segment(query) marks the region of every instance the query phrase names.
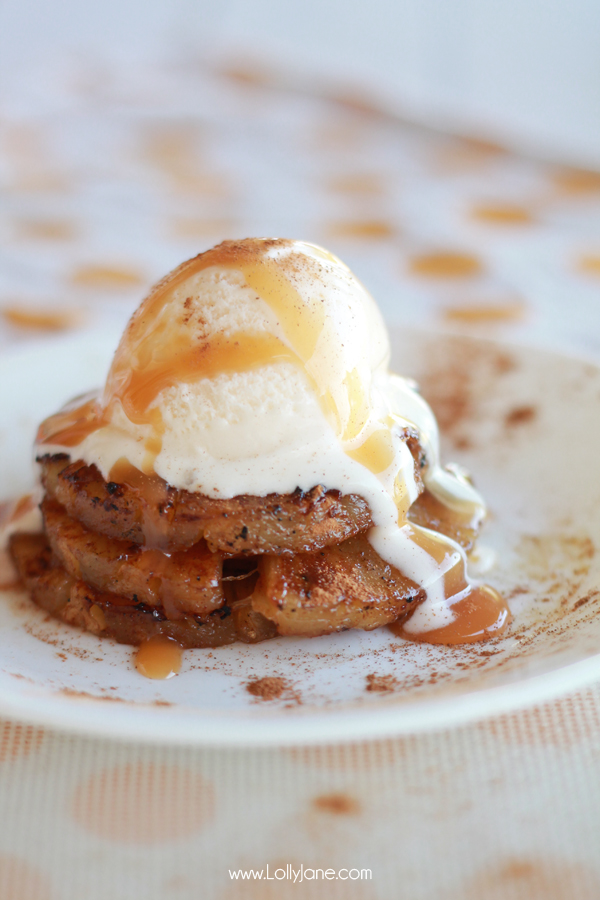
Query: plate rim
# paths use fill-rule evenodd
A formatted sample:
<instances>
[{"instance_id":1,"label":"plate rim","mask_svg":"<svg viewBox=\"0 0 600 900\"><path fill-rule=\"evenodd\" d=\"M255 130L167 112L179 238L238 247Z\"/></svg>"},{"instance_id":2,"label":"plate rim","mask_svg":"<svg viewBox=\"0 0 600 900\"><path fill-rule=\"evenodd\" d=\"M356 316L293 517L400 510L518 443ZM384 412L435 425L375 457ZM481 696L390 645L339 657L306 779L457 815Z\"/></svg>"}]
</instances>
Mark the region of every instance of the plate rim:
<instances>
[{"instance_id":1,"label":"plate rim","mask_svg":"<svg viewBox=\"0 0 600 900\"><path fill-rule=\"evenodd\" d=\"M516 680L507 684L480 688L420 703L416 701L350 711L337 711L326 708L293 716L284 710L274 708L271 715L203 712L199 714L188 707L179 706L177 710L161 707L159 717L150 704L123 701L116 703L109 698L87 695L65 698L41 696L28 697L25 703L11 701L4 688L0 687L0 715L29 724L78 735L151 745L229 748L267 748L345 744L445 731L536 707L589 685L600 677L600 653L540 674ZM103 704L110 715L100 720L94 715ZM281 730L282 718L286 728Z\"/></svg>"}]
</instances>

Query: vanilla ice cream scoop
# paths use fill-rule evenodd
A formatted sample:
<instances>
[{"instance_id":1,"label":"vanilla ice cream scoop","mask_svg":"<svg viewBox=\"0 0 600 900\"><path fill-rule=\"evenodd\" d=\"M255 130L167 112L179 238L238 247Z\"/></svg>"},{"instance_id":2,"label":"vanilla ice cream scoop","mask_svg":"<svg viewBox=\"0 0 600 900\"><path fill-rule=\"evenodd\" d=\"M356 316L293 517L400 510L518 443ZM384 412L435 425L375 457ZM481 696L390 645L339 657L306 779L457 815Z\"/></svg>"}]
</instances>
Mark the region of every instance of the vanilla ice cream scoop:
<instances>
[{"instance_id":1,"label":"vanilla ice cream scoop","mask_svg":"<svg viewBox=\"0 0 600 900\"><path fill-rule=\"evenodd\" d=\"M44 425L43 440L77 447L84 461L96 463L106 479L117 459L124 458L147 474L156 473L176 487L226 497L241 493L289 492L333 477L322 459L319 472L312 471L325 443L376 475L410 461L406 444L397 437L405 423L397 421L404 395L411 395L411 413L435 443L435 421L410 384L388 373L390 349L385 325L371 296L341 261L321 248L300 241L254 239L225 243L183 264L155 287L131 319L116 352L102 397L93 399L61 423L60 416ZM416 496L414 481L407 470L409 500Z\"/></svg>"},{"instance_id":2,"label":"vanilla ice cream scoop","mask_svg":"<svg viewBox=\"0 0 600 900\"><path fill-rule=\"evenodd\" d=\"M452 598L471 589L464 574L464 551L454 542L407 522L406 513L419 494L415 463L406 441L407 433L416 434L425 452L424 480L429 490L467 519L479 522L485 513L484 502L466 479L440 467L437 426L433 414L410 381L388 372L390 349L385 325L371 295L339 259L314 244L282 239L251 239L225 242L178 267L153 289L133 316L116 351L103 393L67 408L41 425L38 440L46 453L62 451L97 466L106 480L123 459L147 475L156 474L175 487L219 498L309 490L317 484L366 498L375 524L368 537L381 556L426 590L428 598L413 617L416 632L442 628L454 621L447 586L453 581Z\"/></svg>"},{"instance_id":3,"label":"vanilla ice cream scoop","mask_svg":"<svg viewBox=\"0 0 600 900\"><path fill-rule=\"evenodd\" d=\"M103 398L103 406L120 405L130 421L153 429L141 467L147 471L153 469L173 483L173 476L191 490L207 489L199 468L173 471L183 460L180 446L172 446L172 434L184 428L195 449L203 447L214 460L268 457L276 446L304 444L314 438L315 425L325 419L347 452L358 452L371 437L372 453L380 456L369 463L384 468L391 460L390 447L374 414L372 391L374 374L387 372L389 345L385 327L373 299L342 262L322 249L304 242L257 240L227 243L182 266L155 289L133 318L116 353ZM382 434L376 448L371 435L377 429ZM228 488L218 485L219 495Z\"/></svg>"}]
</instances>

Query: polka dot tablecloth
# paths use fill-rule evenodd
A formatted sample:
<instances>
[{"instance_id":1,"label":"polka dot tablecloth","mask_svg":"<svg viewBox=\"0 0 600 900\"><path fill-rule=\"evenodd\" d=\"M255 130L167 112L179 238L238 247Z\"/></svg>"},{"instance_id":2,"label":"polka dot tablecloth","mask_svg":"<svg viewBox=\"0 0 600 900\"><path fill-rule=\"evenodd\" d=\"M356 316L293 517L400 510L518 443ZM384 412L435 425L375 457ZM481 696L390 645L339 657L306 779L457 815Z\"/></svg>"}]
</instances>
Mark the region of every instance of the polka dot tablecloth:
<instances>
[{"instance_id":1,"label":"polka dot tablecloth","mask_svg":"<svg viewBox=\"0 0 600 900\"><path fill-rule=\"evenodd\" d=\"M0 733L0 891L3 900L83 900L109 897L118 900L277 898L439 898L443 900L596 900L600 895L600 869L597 851L600 786L600 690L594 689L533 710L442 733L347 746L270 750L201 750L128 745L66 736L11 722L3 723ZM273 873L290 865L297 872L303 869L370 870L371 877L353 880L258 880L243 883L228 874L241 869Z\"/></svg>"},{"instance_id":2,"label":"polka dot tablecloth","mask_svg":"<svg viewBox=\"0 0 600 900\"><path fill-rule=\"evenodd\" d=\"M250 70L207 71L195 63L123 69L79 66L37 73L6 90L0 115L0 350L67 331L117 333L152 282L182 260L225 238L251 235L290 236L323 243L343 258L376 296L388 321L500 337L600 358L600 174L515 157L500 147L430 132L379 114L376 107L337 89L309 97L299 86ZM445 732L337 747L202 750L133 745L65 735L13 722L0 723L0 900L217 900L295 898L409 898L413 900L595 900L600 897L600 687L540 707ZM301 868L339 873L329 880L286 877ZM231 877L238 870L268 871L270 879Z\"/></svg>"}]
</instances>

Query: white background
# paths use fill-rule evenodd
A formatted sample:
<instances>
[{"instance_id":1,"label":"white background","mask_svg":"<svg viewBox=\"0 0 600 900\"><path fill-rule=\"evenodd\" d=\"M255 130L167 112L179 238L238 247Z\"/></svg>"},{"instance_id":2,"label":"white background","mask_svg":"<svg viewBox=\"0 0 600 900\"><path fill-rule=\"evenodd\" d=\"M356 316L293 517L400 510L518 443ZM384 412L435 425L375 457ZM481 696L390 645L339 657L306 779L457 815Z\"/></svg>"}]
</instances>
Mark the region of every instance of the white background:
<instances>
[{"instance_id":1,"label":"white background","mask_svg":"<svg viewBox=\"0 0 600 900\"><path fill-rule=\"evenodd\" d=\"M600 167L600 3L595 0L373 0L361 3L344 0L304 0L300 5L273 0L110 0L98 4L73 0L5 0L0 7L0 75L4 92L9 94L14 81L43 78L41 63L64 64L73 59L113 59L134 61L152 57L209 60L251 60L315 82L359 85L391 110L456 131L474 131L539 155Z\"/></svg>"}]
</instances>

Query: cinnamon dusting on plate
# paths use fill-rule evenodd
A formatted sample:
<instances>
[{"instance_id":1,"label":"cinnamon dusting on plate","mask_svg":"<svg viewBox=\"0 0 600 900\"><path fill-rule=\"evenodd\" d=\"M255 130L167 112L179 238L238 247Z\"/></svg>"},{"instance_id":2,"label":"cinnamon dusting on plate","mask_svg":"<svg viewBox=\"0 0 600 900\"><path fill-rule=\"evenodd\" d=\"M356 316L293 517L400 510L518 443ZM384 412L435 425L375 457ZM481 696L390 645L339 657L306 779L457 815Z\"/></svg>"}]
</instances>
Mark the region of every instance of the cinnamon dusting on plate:
<instances>
[{"instance_id":1,"label":"cinnamon dusting on plate","mask_svg":"<svg viewBox=\"0 0 600 900\"><path fill-rule=\"evenodd\" d=\"M371 692L390 692L395 690L400 686L398 681L393 675L380 675L374 673L366 675L366 686L365 690Z\"/></svg>"},{"instance_id":2,"label":"cinnamon dusting on plate","mask_svg":"<svg viewBox=\"0 0 600 900\"><path fill-rule=\"evenodd\" d=\"M265 701L269 701L281 698L284 693L289 690L289 684L285 678L274 676L267 676L265 677L251 680L246 685L246 690L253 696Z\"/></svg>"},{"instance_id":3,"label":"cinnamon dusting on plate","mask_svg":"<svg viewBox=\"0 0 600 900\"><path fill-rule=\"evenodd\" d=\"M469 338L457 338L452 342L453 352L446 353L443 346L434 341L431 346L431 363L426 376L420 379L420 387L423 395L432 408L444 437L451 440L455 448L465 450L473 447L481 404L498 378L513 371L516 365L514 358L507 353Z\"/></svg>"}]
</instances>

